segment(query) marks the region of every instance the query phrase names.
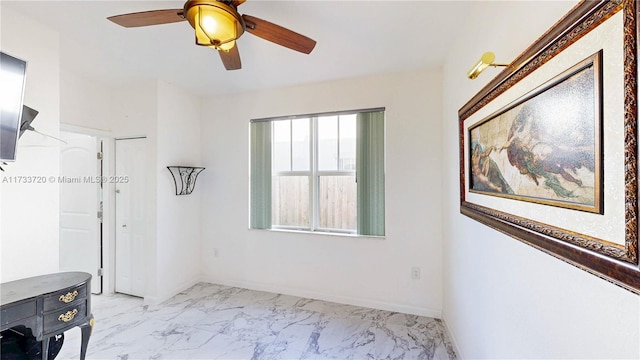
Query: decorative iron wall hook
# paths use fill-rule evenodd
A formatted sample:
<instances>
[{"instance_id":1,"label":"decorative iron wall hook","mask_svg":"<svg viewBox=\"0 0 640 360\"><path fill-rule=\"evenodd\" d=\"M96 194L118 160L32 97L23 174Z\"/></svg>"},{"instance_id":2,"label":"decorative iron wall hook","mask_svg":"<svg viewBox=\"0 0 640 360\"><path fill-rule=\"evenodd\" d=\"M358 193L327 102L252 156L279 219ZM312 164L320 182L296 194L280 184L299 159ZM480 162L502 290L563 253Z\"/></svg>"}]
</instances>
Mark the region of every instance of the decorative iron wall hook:
<instances>
[{"instance_id":1,"label":"decorative iron wall hook","mask_svg":"<svg viewBox=\"0 0 640 360\"><path fill-rule=\"evenodd\" d=\"M196 180L199 173L205 169L204 167L178 166L166 166L171 173L174 180L176 195L186 195L191 194L195 186Z\"/></svg>"}]
</instances>

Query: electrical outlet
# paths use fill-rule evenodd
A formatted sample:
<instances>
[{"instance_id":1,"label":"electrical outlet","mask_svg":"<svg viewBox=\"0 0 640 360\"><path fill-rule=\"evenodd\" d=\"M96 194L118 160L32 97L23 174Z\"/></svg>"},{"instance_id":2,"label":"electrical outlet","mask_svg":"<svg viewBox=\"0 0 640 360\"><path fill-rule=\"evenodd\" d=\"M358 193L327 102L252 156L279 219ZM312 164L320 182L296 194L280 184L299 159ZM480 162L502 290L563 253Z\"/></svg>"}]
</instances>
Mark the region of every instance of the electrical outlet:
<instances>
[{"instance_id":1,"label":"electrical outlet","mask_svg":"<svg viewBox=\"0 0 640 360\"><path fill-rule=\"evenodd\" d=\"M418 267L413 267L411 271L411 277L413 280L417 280L420 279L420 268Z\"/></svg>"},{"instance_id":2,"label":"electrical outlet","mask_svg":"<svg viewBox=\"0 0 640 360\"><path fill-rule=\"evenodd\" d=\"M215 258L219 257L219 252L218 248L214 248L213 251L213 255Z\"/></svg>"}]
</instances>

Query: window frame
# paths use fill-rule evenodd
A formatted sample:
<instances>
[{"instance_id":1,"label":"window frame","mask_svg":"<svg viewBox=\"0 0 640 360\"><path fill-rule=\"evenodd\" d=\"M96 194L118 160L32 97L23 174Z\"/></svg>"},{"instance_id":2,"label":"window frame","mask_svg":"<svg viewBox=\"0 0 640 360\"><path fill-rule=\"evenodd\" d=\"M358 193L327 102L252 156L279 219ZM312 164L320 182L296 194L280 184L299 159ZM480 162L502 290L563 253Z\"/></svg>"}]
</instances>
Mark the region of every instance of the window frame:
<instances>
[{"instance_id":1,"label":"window frame","mask_svg":"<svg viewBox=\"0 0 640 360\"><path fill-rule=\"evenodd\" d=\"M275 230L290 230L303 231L315 233L330 233L349 234L353 235L357 234L357 220L355 228L351 229L325 228L320 226L320 203L319 194L320 178L323 176L350 176L354 178L354 182L357 182L356 169L350 170L340 170L340 117L348 115L357 115L359 111L348 112L316 114L308 116L301 116L270 119L272 130L272 139L276 121L289 121L289 165L290 171L272 171L272 177L291 176L307 176L309 179L309 227L290 225L275 225L272 218L271 228ZM336 134L337 138L336 151L338 155L336 159L336 170L319 170L319 121L321 117L337 116L337 127ZM309 170L293 170L293 121L307 119L309 120ZM272 144L272 164L274 164L276 155ZM357 207L355 210L357 215Z\"/></svg>"}]
</instances>

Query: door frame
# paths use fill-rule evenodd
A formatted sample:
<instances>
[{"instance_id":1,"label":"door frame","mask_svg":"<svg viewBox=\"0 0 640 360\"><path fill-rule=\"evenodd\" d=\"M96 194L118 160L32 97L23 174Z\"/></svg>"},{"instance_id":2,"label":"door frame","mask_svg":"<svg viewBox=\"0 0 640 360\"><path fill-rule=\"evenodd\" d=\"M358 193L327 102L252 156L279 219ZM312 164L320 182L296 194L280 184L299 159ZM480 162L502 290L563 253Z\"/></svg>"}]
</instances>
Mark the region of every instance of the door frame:
<instances>
[{"instance_id":1,"label":"door frame","mask_svg":"<svg viewBox=\"0 0 640 360\"><path fill-rule=\"evenodd\" d=\"M107 182L103 184L102 194L103 202L102 243L101 260L103 272L102 273L102 294L113 294L115 291L115 208L115 184ZM103 154L102 165L102 175L107 178L115 176L115 139L112 132L60 123L60 131L93 136L97 137L97 141L102 141L102 150Z\"/></svg>"}]
</instances>

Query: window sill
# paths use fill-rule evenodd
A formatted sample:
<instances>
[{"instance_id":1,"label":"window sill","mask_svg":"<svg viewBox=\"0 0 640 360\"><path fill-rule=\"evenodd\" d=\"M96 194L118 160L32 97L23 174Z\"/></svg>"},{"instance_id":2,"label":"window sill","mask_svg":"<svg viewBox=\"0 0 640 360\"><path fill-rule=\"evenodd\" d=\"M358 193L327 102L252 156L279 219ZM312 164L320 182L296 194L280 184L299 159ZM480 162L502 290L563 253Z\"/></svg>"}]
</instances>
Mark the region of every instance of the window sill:
<instances>
[{"instance_id":1,"label":"window sill","mask_svg":"<svg viewBox=\"0 0 640 360\"><path fill-rule=\"evenodd\" d=\"M366 235L362 235L350 233L329 232L315 231L298 230L292 229L257 229L249 228L249 230L254 231L262 231L284 233L298 234L311 235L317 235L332 236L354 238L366 238L382 240L386 239L386 235L382 236Z\"/></svg>"}]
</instances>

